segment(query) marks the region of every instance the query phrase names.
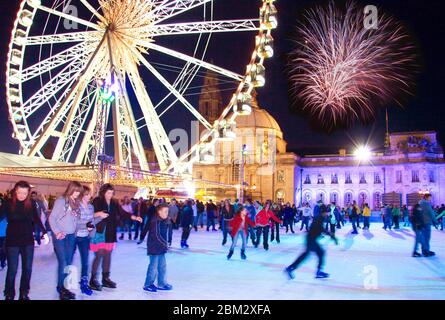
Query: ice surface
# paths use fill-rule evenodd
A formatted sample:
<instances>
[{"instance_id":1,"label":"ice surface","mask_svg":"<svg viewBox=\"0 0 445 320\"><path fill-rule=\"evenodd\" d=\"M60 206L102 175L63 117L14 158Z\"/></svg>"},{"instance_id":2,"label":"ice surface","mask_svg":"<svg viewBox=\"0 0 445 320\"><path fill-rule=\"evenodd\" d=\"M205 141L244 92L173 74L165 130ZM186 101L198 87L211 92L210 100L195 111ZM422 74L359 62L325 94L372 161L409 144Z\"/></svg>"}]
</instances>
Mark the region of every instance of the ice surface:
<instances>
[{"instance_id":1,"label":"ice surface","mask_svg":"<svg viewBox=\"0 0 445 320\"><path fill-rule=\"evenodd\" d=\"M381 223L373 223L369 232L365 233L360 229L358 235L352 237L350 223L336 233L341 241L338 247L326 237L321 240L327 251L325 269L332 277L326 280L314 279L316 258L313 254L296 273L296 279L291 281L286 278L283 272L284 267L291 263L301 251L305 232L298 232L286 235L281 229L281 244L273 242L267 252L261 248L255 249L249 244L246 252L248 259L243 262L239 256L239 247L230 261L225 258L229 248L221 246L221 232L192 231L189 241L190 249L179 249L180 233L175 230L173 247L167 256L168 274L168 282L175 287L172 292L147 293L142 290L148 262L144 245L139 246L133 241L124 240L119 242L113 256L111 278L119 284L117 290L106 289L89 297L78 294L78 299L92 300L181 299L221 300L230 299L445 299L445 232L433 230L431 248L438 256L430 258L412 258L413 233L410 228L389 232L383 231ZM57 299L56 288L56 259L51 245L36 248L30 295L31 299ZM0 272L0 287L3 291L6 270ZM79 257L77 253L74 264L80 267ZM368 289L374 285L377 285L377 289ZM18 287L20 273L17 278Z\"/></svg>"}]
</instances>

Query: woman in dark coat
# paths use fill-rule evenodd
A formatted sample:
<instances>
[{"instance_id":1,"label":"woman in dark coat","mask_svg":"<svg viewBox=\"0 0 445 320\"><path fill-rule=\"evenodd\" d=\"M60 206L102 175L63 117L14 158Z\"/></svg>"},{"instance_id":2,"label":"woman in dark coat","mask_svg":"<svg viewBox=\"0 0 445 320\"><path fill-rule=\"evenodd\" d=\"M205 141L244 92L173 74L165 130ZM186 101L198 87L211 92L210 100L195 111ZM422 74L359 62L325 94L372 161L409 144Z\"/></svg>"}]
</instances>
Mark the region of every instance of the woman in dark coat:
<instances>
[{"instance_id":1,"label":"woman in dark coat","mask_svg":"<svg viewBox=\"0 0 445 320\"><path fill-rule=\"evenodd\" d=\"M231 230L230 223L234 217L235 213L234 210L234 206L230 204L230 202L227 198L224 202L224 204L221 209L221 218L223 226L223 239L222 243L223 247L225 245L227 241L227 237Z\"/></svg>"},{"instance_id":2,"label":"woman in dark coat","mask_svg":"<svg viewBox=\"0 0 445 320\"><path fill-rule=\"evenodd\" d=\"M183 230L182 232L181 243L181 248L188 248L189 246L187 243L188 238L189 238L191 227L193 223L193 217L192 202L191 200L187 200L182 210L181 217L181 226Z\"/></svg>"},{"instance_id":3,"label":"woman in dark coat","mask_svg":"<svg viewBox=\"0 0 445 320\"><path fill-rule=\"evenodd\" d=\"M121 207L118 201L114 199L114 187L110 184L104 184L99 191L99 197L95 198L93 202L94 210L96 213L101 212L108 214L109 216L96 225L96 232L91 242L90 247L91 251L95 252L95 257L92 266L92 273L90 283L91 289L101 291L103 287L112 288L116 288L116 284L110 279L111 255L117 241L117 228L121 219L127 218L141 223L142 219L125 212ZM102 286L96 279L98 270L101 263L102 263Z\"/></svg>"},{"instance_id":4,"label":"woman in dark coat","mask_svg":"<svg viewBox=\"0 0 445 320\"><path fill-rule=\"evenodd\" d=\"M34 251L34 238L33 233L34 229L34 225L38 226L43 233L44 244L49 244L49 238L41 221L35 202L30 199L31 186L26 181L21 181L17 183L12 191L12 198L3 202L0 212L0 221L6 218L8 222L6 233L6 244L5 242L7 261L7 272L4 291L5 300L14 300L15 296L15 280L18 269L19 257L21 257L21 261L22 269L20 285L20 300L29 300L30 280L31 279Z\"/></svg>"}]
</instances>

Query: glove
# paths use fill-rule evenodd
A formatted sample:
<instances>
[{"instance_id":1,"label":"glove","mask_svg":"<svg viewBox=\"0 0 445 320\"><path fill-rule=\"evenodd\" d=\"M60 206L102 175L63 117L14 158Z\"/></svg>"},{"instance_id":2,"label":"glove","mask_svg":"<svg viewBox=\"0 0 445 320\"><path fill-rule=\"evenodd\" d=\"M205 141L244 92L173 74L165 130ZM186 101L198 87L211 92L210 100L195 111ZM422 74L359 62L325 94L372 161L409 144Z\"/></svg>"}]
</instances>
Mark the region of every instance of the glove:
<instances>
[{"instance_id":1,"label":"glove","mask_svg":"<svg viewBox=\"0 0 445 320\"><path fill-rule=\"evenodd\" d=\"M49 236L46 234L44 234L41 238L42 242L44 245L48 245L50 241Z\"/></svg>"}]
</instances>

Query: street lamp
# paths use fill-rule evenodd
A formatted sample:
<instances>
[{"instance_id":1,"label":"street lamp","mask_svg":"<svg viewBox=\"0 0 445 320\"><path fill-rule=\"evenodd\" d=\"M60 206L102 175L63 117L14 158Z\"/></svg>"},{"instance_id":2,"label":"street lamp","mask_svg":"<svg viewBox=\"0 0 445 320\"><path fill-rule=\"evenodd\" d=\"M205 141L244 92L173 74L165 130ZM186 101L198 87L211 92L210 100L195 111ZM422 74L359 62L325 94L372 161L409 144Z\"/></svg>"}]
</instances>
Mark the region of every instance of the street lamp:
<instances>
[{"instance_id":1,"label":"street lamp","mask_svg":"<svg viewBox=\"0 0 445 320\"><path fill-rule=\"evenodd\" d=\"M371 149L368 146L364 145L362 146L360 146L355 150L354 155L357 160L362 161L369 161L372 155Z\"/></svg>"}]
</instances>

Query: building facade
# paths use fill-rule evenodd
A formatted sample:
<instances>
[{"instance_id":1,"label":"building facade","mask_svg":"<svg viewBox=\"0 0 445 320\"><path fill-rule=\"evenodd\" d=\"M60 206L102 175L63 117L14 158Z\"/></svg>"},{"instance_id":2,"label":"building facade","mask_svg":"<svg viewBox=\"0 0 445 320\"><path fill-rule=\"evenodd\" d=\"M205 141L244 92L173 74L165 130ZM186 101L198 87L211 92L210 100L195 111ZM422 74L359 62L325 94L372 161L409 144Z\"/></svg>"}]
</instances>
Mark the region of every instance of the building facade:
<instances>
[{"instance_id":1,"label":"building facade","mask_svg":"<svg viewBox=\"0 0 445 320\"><path fill-rule=\"evenodd\" d=\"M380 152L373 153L367 161L360 161L353 155L347 155L344 149L336 155L328 155L306 156L300 159L297 165L299 169L296 177L299 181L299 187L296 193L296 203L305 202L313 203L319 200L326 202L335 202L342 206L346 206L354 200L361 204L368 203L372 209L377 209L384 203L383 194L395 193L399 195L401 204L411 205L421 193L429 193L433 195L433 200L436 205L445 202L445 166L442 147L438 144L435 132L407 132L390 134L390 144L388 148Z\"/></svg>"}]
</instances>

